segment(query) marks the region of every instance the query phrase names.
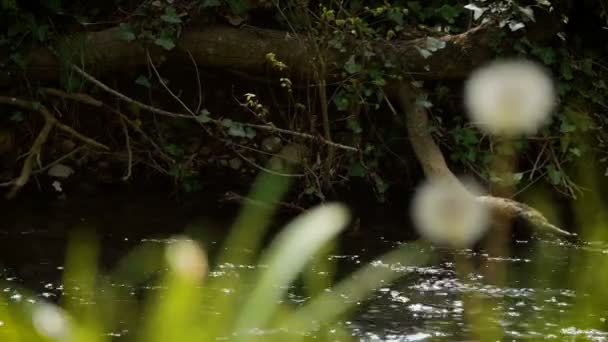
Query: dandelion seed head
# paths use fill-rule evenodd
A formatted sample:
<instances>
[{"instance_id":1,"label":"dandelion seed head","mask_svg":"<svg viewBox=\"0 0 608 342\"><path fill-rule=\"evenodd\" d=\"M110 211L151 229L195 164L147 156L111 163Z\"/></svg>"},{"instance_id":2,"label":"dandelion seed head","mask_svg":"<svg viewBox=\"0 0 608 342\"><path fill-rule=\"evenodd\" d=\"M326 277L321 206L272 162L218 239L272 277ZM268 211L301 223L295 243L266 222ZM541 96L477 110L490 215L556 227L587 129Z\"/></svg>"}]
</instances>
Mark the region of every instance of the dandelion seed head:
<instances>
[{"instance_id":1,"label":"dandelion seed head","mask_svg":"<svg viewBox=\"0 0 608 342\"><path fill-rule=\"evenodd\" d=\"M61 309L49 304L41 304L35 308L32 314L33 327L42 335L49 338L59 340L64 340L68 333L68 322L65 314Z\"/></svg>"},{"instance_id":2,"label":"dandelion seed head","mask_svg":"<svg viewBox=\"0 0 608 342\"><path fill-rule=\"evenodd\" d=\"M419 187L414 197L411 212L415 227L419 234L424 238L435 244L455 248L463 248L470 247L482 237L488 226L490 216L487 207L475 199L475 195L479 190L478 186L471 182L466 183L466 187L461 184L450 179L436 179L427 181Z\"/></svg>"},{"instance_id":3,"label":"dandelion seed head","mask_svg":"<svg viewBox=\"0 0 608 342\"><path fill-rule=\"evenodd\" d=\"M207 259L205 254L201 247L194 241L189 239L180 237L176 239L176 241L167 246L166 252L165 256L170 268L179 275L185 277L195 280L203 279L206 276L208 269Z\"/></svg>"},{"instance_id":4,"label":"dandelion seed head","mask_svg":"<svg viewBox=\"0 0 608 342\"><path fill-rule=\"evenodd\" d=\"M487 132L496 135L506 135L533 134L549 120L550 115L556 104L555 88L552 79L547 71L535 62L523 60L506 60L493 62L474 71L466 82L464 99L466 108L471 121Z\"/></svg>"}]
</instances>

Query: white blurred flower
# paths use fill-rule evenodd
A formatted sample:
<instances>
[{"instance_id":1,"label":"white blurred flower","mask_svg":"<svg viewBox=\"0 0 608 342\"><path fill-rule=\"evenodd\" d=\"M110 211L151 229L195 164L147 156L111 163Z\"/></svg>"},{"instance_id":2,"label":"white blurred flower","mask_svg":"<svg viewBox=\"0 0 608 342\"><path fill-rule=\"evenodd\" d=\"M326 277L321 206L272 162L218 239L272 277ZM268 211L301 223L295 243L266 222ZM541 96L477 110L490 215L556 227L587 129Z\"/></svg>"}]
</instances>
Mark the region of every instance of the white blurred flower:
<instances>
[{"instance_id":1,"label":"white blurred flower","mask_svg":"<svg viewBox=\"0 0 608 342\"><path fill-rule=\"evenodd\" d=\"M475 199L477 188L474 183L467 183L467 188L452 179L446 178L444 179L436 179L427 181L419 187L414 197L411 209L415 227L422 237L436 244L454 248L463 248L470 247L480 239L488 227L490 217L488 208Z\"/></svg>"},{"instance_id":2,"label":"white blurred flower","mask_svg":"<svg viewBox=\"0 0 608 342\"><path fill-rule=\"evenodd\" d=\"M167 247L165 257L171 269L181 276L195 280L201 280L206 276L208 269L208 265L206 256L199 244L192 240L180 237L174 242Z\"/></svg>"},{"instance_id":3,"label":"white blurred flower","mask_svg":"<svg viewBox=\"0 0 608 342\"><path fill-rule=\"evenodd\" d=\"M33 324L35 328L41 335L52 339L61 341L65 340L68 334L68 321L65 312L53 305L49 304L43 304L38 306L33 310L32 317Z\"/></svg>"},{"instance_id":4,"label":"white blurred flower","mask_svg":"<svg viewBox=\"0 0 608 342\"><path fill-rule=\"evenodd\" d=\"M520 134L533 134L543 125L547 122L556 103L555 88L551 77L545 69L534 62L523 60L506 60L493 62L474 71L466 83L464 99L466 108L471 120L481 128L491 134L515 135Z\"/></svg>"}]
</instances>

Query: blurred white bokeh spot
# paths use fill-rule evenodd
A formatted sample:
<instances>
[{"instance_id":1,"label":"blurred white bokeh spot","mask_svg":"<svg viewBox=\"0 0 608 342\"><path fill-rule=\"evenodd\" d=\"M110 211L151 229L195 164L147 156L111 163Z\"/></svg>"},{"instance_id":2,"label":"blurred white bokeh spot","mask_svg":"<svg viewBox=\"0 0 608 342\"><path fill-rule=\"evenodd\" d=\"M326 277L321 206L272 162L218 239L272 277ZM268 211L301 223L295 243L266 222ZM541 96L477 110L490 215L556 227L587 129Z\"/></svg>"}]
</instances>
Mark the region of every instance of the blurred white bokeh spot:
<instances>
[{"instance_id":1,"label":"blurred white bokeh spot","mask_svg":"<svg viewBox=\"0 0 608 342\"><path fill-rule=\"evenodd\" d=\"M531 61L514 59L495 61L474 71L466 82L465 87L464 101L470 120L488 133L498 135L519 135L534 134L540 128L547 123L556 104L556 96L554 83L549 73L540 65Z\"/></svg>"},{"instance_id":2,"label":"blurred white bokeh spot","mask_svg":"<svg viewBox=\"0 0 608 342\"><path fill-rule=\"evenodd\" d=\"M479 187L472 182L465 183L466 187L452 178L428 180L419 187L414 197L411 209L414 223L416 229L422 237L435 244L453 248L463 248L472 247L483 235L489 226L490 214L488 208L477 200L475 196L479 191Z\"/></svg>"},{"instance_id":3,"label":"blurred white bokeh spot","mask_svg":"<svg viewBox=\"0 0 608 342\"><path fill-rule=\"evenodd\" d=\"M33 325L40 335L57 340L65 340L68 330L68 322L64 312L59 308L53 305L47 304L40 304L34 310L32 316Z\"/></svg>"},{"instance_id":4,"label":"blurred white bokeh spot","mask_svg":"<svg viewBox=\"0 0 608 342\"><path fill-rule=\"evenodd\" d=\"M167 246L166 253L166 259L171 269L181 276L197 280L203 279L207 275L208 267L207 258L204 251L197 242L184 237L178 237L175 241Z\"/></svg>"}]
</instances>

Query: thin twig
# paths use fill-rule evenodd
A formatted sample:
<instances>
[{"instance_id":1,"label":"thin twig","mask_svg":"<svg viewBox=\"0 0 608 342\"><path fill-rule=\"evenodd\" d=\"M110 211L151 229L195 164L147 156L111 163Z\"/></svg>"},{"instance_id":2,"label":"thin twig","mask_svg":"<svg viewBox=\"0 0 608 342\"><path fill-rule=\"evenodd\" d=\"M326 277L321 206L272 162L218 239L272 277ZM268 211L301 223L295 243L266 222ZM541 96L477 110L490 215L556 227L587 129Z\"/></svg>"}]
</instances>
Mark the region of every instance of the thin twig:
<instances>
[{"instance_id":1,"label":"thin twig","mask_svg":"<svg viewBox=\"0 0 608 342\"><path fill-rule=\"evenodd\" d=\"M238 156L253 166L257 168L262 171L275 175L285 177L303 177L306 175L302 174L288 174L275 171L272 170L259 165L246 157L235 149L236 150L233 150Z\"/></svg>"},{"instance_id":2,"label":"thin twig","mask_svg":"<svg viewBox=\"0 0 608 342\"><path fill-rule=\"evenodd\" d=\"M72 68L84 78L99 87L103 90L121 99L126 102L148 111L161 115L177 118L182 118L196 120L195 116L177 113L168 111L144 104L110 88L106 85L73 64ZM358 152L358 148L337 143L331 141L326 139L309 134L297 132L268 125L263 125L234 122L235 124L239 124L245 127L257 128L257 129L269 131L273 131L294 136L297 136L308 140L319 141L327 145L346 150ZM221 126L222 122L221 120L211 119L210 122Z\"/></svg>"},{"instance_id":3,"label":"thin twig","mask_svg":"<svg viewBox=\"0 0 608 342\"><path fill-rule=\"evenodd\" d=\"M195 112L192 111L168 86L161 76L154 64L150 56L149 51L146 52L146 53L149 65L150 65L157 78L159 82L163 87L171 96L173 98L192 116L196 116Z\"/></svg>"},{"instance_id":4,"label":"thin twig","mask_svg":"<svg viewBox=\"0 0 608 342\"><path fill-rule=\"evenodd\" d=\"M27 157L23 164L20 175L14 180L12 188L7 195L7 198L14 198L22 187L27 183L32 173L32 166L36 158L39 158L42 147L48 139L50 133L55 126L60 129L65 131L71 134L89 144L109 151L108 147L93 140L79 133L70 127L59 122L49 111L45 106L41 104L12 97L0 96L0 103L11 105L25 109L39 112L43 116L45 123L41 130L34 141Z\"/></svg>"},{"instance_id":5,"label":"thin twig","mask_svg":"<svg viewBox=\"0 0 608 342\"><path fill-rule=\"evenodd\" d=\"M71 127L64 124L55 119L55 124L57 128L66 132L74 136L79 139L85 143L96 147L105 150L109 151L110 149L109 147L92 139L81 134Z\"/></svg>"},{"instance_id":6,"label":"thin twig","mask_svg":"<svg viewBox=\"0 0 608 342\"><path fill-rule=\"evenodd\" d=\"M202 85L201 81L200 74L196 61L190 51L191 50L185 49L188 54L190 58L195 69L196 79L197 77L198 95L198 101L197 106L195 112L199 113L201 108L203 99L202 90Z\"/></svg>"},{"instance_id":7,"label":"thin twig","mask_svg":"<svg viewBox=\"0 0 608 342\"><path fill-rule=\"evenodd\" d=\"M136 124L125 115L119 111L112 108L108 106L105 107L116 113L123 120L133 129L139 133L144 139L148 141L152 146L160 155L166 161L172 164L175 164L175 160L167 155L154 140L150 137Z\"/></svg>"},{"instance_id":8,"label":"thin twig","mask_svg":"<svg viewBox=\"0 0 608 342\"><path fill-rule=\"evenodd\" d=\"M41 88L40 91L43 94L51 95L79 102L93 106L100 107L104 104L102 102L95 99L89 95L84 93L69 93L53 88Z\"/></svg>"},{"instance_id":9,"label":"thin twig","mask_svg":"<svg viewBox=\"0 0 608 342\"><path fill-rule=\"evenodd\" d=\"M167 111L151 106L145 104L129 97L109 87L105 84L98 80L75 65L71 64L71 68L79 74L85 79L90 82L94 84L103 90L120 99L130 104L134 105L150 112L165 116L177 118L186 118L193 119L190 115L181 114Z\"/></svg>"},{"instance_id":10,"label":"thin twig","mask_svg":"<svg viewBox=\"0 0 608 342\"><path fill-rule=\"evenodd\" d=\"M128 156L128 160L127 169L126 173L122 178L123 181L127 181L130 177L132 172L132 151L131 147L129 134L127 126L124 119L120 116L120 121L123 131L125 138L125 143Z\"/></svg>"}]
</instances>

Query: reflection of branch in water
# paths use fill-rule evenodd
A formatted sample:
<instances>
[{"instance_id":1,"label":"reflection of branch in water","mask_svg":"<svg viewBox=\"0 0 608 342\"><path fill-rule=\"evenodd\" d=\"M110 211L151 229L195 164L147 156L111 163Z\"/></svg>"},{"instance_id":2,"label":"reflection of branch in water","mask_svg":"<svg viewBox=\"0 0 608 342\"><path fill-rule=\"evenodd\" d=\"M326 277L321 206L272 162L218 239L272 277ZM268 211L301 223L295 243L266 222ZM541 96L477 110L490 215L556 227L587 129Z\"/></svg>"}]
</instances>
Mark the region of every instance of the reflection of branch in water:
<instances>
[{"instance_id":1,"label":"reflection of branch in water","mask_svg":"<svg viewBox=\"0 0 608 342\"><path fill-rule=\"evenodd\" d=\"M272 208L276 206L282 207L288 209L298 212L302 212L306 211L306 209L291 203L281 202L266 203L260 201L254 200L245 196L243 196L231 191L226 192L221 200L224 201L230 201L247 202L259 206L267 208Z\"/></svg>"}]
</instances>

